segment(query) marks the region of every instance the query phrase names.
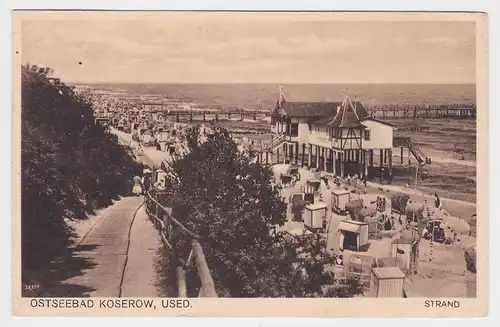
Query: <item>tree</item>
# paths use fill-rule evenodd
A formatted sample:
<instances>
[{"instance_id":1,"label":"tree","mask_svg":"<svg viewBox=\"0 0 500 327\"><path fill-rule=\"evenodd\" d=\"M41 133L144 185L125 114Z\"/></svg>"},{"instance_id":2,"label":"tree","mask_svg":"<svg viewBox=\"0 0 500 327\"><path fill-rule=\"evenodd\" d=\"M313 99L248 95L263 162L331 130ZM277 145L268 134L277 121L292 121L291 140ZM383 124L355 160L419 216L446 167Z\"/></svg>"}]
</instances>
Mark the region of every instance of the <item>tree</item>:
<instances>
[{"instance_id":1,"label":"tree","mask_svg":"<svg viewBox=\"0 0 500 327\"><path fill-rule=\"evenodd\" d=\"M220 296L235 297L297 297L320 296L352 296L359 293L354 282L349 285L347 291L327 287L340 284L328 270L335 257L322 251L324 244L318 239L287 240L283 232L276 231L276 226L282 226L286 220L286 205L281 199L278 192L271 184L273 174L270 168L251 162L253 151L241 151L225 129L217 128L202 141L198 126L187 130L183 139L188 149L186 154L175 159L168 168L168 191L159 199L167 206L172 207L174 216L190 230L198 234ZM187 257L190 249L189 242L182 238L177 245L178 250L182 257ZM192 279L188 285L195 283Z\"/></svg>"},{"instance_id":2,"label":"tree","mask_svg":"<svg viewBox=\"0 0 500 327\"><path fill-rule=\"evenodd\" d=\"M26 65L22 67L22 109L21 179L22 253L22 269L41 269L57 256L69 253L68 248L71 244L71 230L64 220L84 219L97 209L110 204L112 200L130 192L130 180L134 173L140 171L140 165L134 161L112 135L94 121L93 105L85 95L77 95L72 88L53 76L53 71L49 68Z\"/></svg>"}]
</instances>

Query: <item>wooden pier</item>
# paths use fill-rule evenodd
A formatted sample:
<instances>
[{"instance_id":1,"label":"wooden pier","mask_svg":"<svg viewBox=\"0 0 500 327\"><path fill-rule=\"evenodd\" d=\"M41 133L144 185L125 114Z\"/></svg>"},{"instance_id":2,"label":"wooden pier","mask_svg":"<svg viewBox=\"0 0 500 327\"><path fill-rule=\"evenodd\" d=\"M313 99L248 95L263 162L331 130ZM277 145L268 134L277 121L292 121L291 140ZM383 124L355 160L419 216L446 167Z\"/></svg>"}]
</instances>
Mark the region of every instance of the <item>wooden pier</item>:
<instances>
[{"instance_id":1,"label":"wooden pier","mask_svg":"<svg viewBox=\"0 0 500 327\"><path fill-rule=\"evenodd\" d=\"M439 105L401 106L395 105L379 106L367 107L367 110L371 118L389 119L406 118L432 118L436 119L443 118L452 118L457 119L472 118L476 118L476 106L471 104L465 105Z\"/></svg>"},{"instance_id":2,"label":"wooden pier","mask_svg":"<svg viewBox=\"0 0 500 327\"><path fill-rule=\"evenodd\" d=\"M467 104L433 105L393 105L365 106L371 118L382 119L405 119L418 118L439 119L443 118L462 119L476 119L476 105L469 103ZM255 110L246 110L239 108L218 108L216 109L206 106L207 110L178 108L169 106L163 103L143 103L139 105L146 111L150 113L156 113L173 121L180 122L232 120L261 120L271 115L269 111ZM197 106L201 108L205 106Z\"/></svg>"},{"instance_id":3,"label":"wooden pier","mask_svg":"<svg viewBox=\"0 0 500 327\"><path fill-rule=\"evenodd\" d=\"M233 113L204 112L196 112L165 112L158 114L165 119L170 121L181 122L189 122L200 121L204 122L213 121L239 121L250 120L254 121L261 120L267 117L269 115L267 113L257 112Z\"/></svg>"}]
</instances>

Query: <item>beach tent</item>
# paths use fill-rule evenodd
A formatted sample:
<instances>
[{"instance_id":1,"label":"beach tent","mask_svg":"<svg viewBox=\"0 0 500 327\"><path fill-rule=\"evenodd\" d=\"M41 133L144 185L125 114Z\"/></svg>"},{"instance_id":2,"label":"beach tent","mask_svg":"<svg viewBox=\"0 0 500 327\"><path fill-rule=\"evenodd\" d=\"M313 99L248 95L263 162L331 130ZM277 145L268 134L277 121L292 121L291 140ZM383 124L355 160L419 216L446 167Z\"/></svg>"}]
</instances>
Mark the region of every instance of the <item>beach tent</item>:
<instances>
[{"instance_id":1,"label":"beach tent","mask_svg":"<svg viewBox=\"0 0 500 327\"><path fill-rule=\"evenodd\" d=\"M305 207L306 203L304 199L304 194L300 193L295 193L290 196L289 202L290 208L290 209L293 214L293 221L302 221L303 219L302 215Z\"/></svg>"},{"instance_id":2,"label":"beach tent","mask_svg":"<svg viewBox=\"0 0 500 327\"><path fill-rule=\"evenodd\" d=\"M358 216L363 220L367 219L365 218L375 217L377 213L376 209L372 208L364 208L359 211Z\"/></svg>"},{"instance_id":3,"label":"beach tent","mask_svg":"<svg viewBox=\"0 0 500 327\"><path fill-rule=\"evenodd\" d=\"M368 230L368 225L367 223L351 220L342 220L338 225L337 229L340 233L340 249L343 250L344 249L359 252L362 248L366 248L369 243Z\"/></svg>"},{"instance_id":4,"label":"beach tent","mask_svg":"<svg viewBox=\"0 0 500 327\"><path fill-rule=\"evenodd\" d=\"M471 217L470 220L470 224L469 222L470 227L469 236L476 237L477 221L477 216L475 212Z\"/></svg>"},{"instance_id":5,"label":"beach tent","mask_svg":"<svg viewBox=\"0 0 500 327\"><path fill-rule=\"evenodd\" d=\"M397 193L391 196L391 208L395 211L399 213L403 213L404 212L410 197L409 195L402 193Z\"/></svg>"},{"instance_id":6,"label":"beach tent","mask_svg":"<svg viewBox=\"0 0 500 327\"><path fill-rule=\"evenodd\" d=\"M405 210L407 219L411 221L416 222L420 221L424 219L424 204L422 203L412 202L407 205Z\"/></svg>"},{"instance_id":7,"label":"beach tent","mask_svg":"<svg viewBox=\"0 0 500 327\"><path fill-rule=\"evenodd\" d=\"M473 246L466 249L465 248L464 255L465 261L466 263L467 271L471 272L475 274L476 272L476 262L477 264L476 257L476 246Z\"/></svg>"},{"instance_id":8,"label":"beach tent","mask_svg":"<svg viewBox=\"0 0 500 327\"><path fill-rule=\"evenodd\" d=\"M357 278L359 281L365 293L370 290L371 276L371 272L372 268L376 267L377 263L375 258L371 256L356 254L352 254L349 258L346 264L346 279L353 278Z\"/></svg>"},{"instance_id":9,"label":"beach tent","mask_svg":"<svg viewBox=\"0 0 500 327\"><path fill-rule=\"evenodd\" d=\"M467 297L472 297L472 298L477 296L477 280L476 271L477 273L476 266L477 263L476 258L476 246L471 246L473 247L466 248L464 252L464 256L467 269L465 273L465 277L467 289Z\"/></svg>"},{"instance_id":10,"label":"beach tent","mask_svg":"<svg viewBox=\"0 0 500 327\"><path fill-rule=\"evenodd\" d=\"M420 236L416 231L403 230L398 238L393 239L391 243L391 256L395 258L396 264L403 272L407 272L411 270L416 265L417 257L417 248L419 245Z\"/></svg>"},{"instance_id":11,"label":"beach tent","mask_svg":"<svg viewBox=\"0 0 500 327\"><path fill-rule=\"evenodd\" d=\"M345 209L347 213L351 216L351 219L355 220L359 220L359 214L364 207L364 204L362 200L358 199L359 200L352 200L348 202L345 206Z\"/></svg>"}]
</instances>

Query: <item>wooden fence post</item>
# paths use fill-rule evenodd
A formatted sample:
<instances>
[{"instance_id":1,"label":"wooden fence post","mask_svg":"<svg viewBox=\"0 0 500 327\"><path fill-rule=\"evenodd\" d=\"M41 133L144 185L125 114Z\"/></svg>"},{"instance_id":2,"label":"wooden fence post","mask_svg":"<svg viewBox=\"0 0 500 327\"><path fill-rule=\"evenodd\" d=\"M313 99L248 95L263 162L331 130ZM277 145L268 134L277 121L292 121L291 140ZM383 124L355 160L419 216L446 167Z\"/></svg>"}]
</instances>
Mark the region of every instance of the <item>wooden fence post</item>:
<instances>
[{"instance_id":1,"label":"wooden fence post","mask_svg":"<svg viewBox=\"0 0 500 327\"><path fill-rule=\"evenodd\" d=\"M201 246L197 240L193 240L192 246L194 253L196 265L198 270L198 274L200 278L203 292L199 292L201 293L200 297L217 297L215 290L215 286L203 252Z\"/></svg>"},{"instance_id":2,"label":"wooden fence post","mask_svg":"<svg viewBox=\"0 0 500 327\"><path fill-rule=\"evenodd\" d=\"M177 273L178 293L178 297L182 298L186 298L187 296L187 290L186 273L185 269L181 266L177 266Z\"/></svg>"}]
</instances>

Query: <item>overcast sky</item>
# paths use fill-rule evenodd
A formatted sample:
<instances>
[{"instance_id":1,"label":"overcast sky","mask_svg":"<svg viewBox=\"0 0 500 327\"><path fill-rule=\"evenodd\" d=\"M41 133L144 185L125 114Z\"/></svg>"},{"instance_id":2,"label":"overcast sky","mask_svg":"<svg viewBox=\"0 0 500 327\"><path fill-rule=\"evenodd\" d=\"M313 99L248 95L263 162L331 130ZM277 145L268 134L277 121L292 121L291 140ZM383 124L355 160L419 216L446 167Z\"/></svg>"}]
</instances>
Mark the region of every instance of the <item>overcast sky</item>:
<instances>
[{"instance_id":1,"label":"overcast sky","mask_svg":"<svg viewBox=\"0 0 500 327\"><path fill-rule=\"evenodd\" d=\"M22 25L22 62L52 67L57 75L69 82L124 82L221 83L427 83L475 83L476 55L475 24L467 22L363 22L294 20L292 15L290 19L230 20L216 19L162 19L136 20L24 21Z\"/></svg>"}]
</instances>

